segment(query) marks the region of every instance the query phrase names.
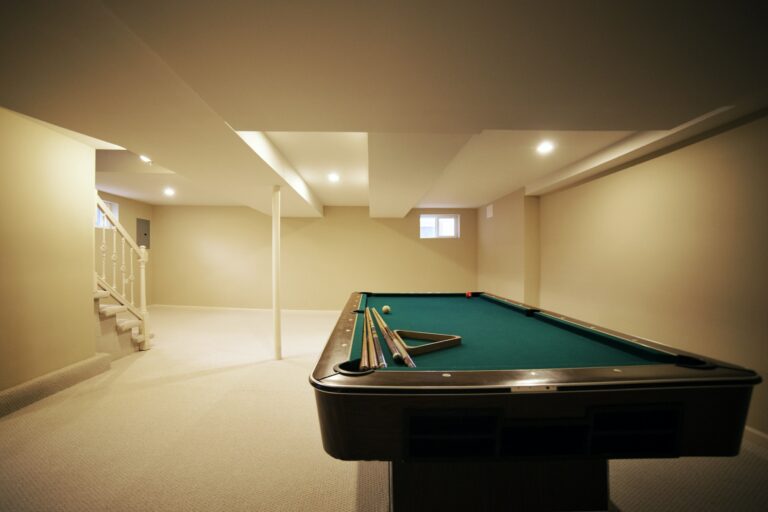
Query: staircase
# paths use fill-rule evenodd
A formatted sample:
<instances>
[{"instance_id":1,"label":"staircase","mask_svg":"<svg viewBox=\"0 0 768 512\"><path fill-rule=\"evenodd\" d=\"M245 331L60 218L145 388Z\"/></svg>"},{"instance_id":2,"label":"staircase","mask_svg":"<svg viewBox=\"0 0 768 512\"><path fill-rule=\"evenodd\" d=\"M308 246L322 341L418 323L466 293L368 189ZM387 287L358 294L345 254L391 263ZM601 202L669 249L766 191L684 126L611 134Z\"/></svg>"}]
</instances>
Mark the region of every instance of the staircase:
<instances>
[{"instance_id":1,"label":"staircase","mask_svg":"<svg viewBox=\"0 0 768 512\"><path fill-rule=\"evenodd\" d=\"M153 336L149 330L149 316L146 302L146 265L148 258L146 247L138 245L114 216L108 207L96 193L96 205L104 220L104 225L96 229L96 244L98 253L94 273L94 311L99 317L97 328L98 351L112 354L113 359L137 350L149 350ZM138 280L135 271L138 270Z\"/></svg>"}]
</instances>

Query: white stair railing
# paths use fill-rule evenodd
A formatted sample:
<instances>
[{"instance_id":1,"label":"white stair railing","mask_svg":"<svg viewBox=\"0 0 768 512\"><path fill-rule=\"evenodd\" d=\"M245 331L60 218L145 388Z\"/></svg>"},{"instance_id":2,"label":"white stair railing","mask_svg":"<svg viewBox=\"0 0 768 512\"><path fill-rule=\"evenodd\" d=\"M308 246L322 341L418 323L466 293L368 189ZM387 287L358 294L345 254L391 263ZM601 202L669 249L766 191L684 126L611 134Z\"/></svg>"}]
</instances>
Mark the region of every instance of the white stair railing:
<instances>
[{"instance_id":1,"label":"white stair railing","mask_svg":"<svg viewBox=\"0 0 768 512\"><path fill-rule=\"evenodd\" d=\"M145 350L149 348L150 342L149 317L147 309L146 276L146 265L148 261L148 253L145 246L139 246L114 216L111 210L96 193L96 206L106 220L108 226L102 227L97 235L96 243L99 250L100 260L96 262L95 277L97 286L106 291L140 321L138 341L140 349ZM138 293L136 293L136 276L134 272L135 265L138 267ZM111 265L107 265L107 257L111 260ZM135 299L138 294L138 305Z\"/></svg>"}]
</instances>

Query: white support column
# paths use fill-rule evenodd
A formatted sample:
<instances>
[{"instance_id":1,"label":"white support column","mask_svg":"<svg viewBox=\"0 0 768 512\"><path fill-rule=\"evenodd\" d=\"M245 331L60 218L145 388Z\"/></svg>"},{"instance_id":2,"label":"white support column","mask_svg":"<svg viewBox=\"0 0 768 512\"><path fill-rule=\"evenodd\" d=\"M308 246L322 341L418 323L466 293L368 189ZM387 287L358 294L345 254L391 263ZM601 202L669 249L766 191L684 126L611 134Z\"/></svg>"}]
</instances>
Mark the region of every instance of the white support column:
<instances>
[{"instance_id":1,"label":"white support column","mask_svg":"<svg viewBox=\"0 0 768 512\"><path fill-rule=\"evenodd\" d=\"M280 295L280 232L281 222L280 218L281 204L280 186L274 186L272 194L272 296L274 345L275 359L282 360L281 337L281 318Z\"/></svg>"}]
</instances>

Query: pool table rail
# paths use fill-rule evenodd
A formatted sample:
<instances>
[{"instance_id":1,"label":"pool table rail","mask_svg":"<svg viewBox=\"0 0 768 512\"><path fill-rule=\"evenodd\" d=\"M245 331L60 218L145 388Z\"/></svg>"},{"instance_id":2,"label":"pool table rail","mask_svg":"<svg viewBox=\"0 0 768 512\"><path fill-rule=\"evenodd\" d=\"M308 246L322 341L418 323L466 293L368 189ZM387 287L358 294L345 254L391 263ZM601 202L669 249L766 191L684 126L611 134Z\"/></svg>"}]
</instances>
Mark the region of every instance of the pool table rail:
<instances>
[{"instance_id":1,"label":"pool table rail","mask_svg":"<svg viewBox=\"0 0 768 512\"><path fill-rule=\"evenodd\" d=\"M489 293L477 292L514 308L521 308L556 322L561 322L675 356L681 364L649 364L645 365L568 368L546 368L503 370L397 370L357 372L344 372L345 363L349 363L355 331L364 292L355 292L350 296L310 378L311 383L315 388L328 391L341 390L345 392L397 392L402 389L411 392L433 393L500 392L551 392L602 387L655 387L684 382L690 386L724 385L753 386L761 381L760 376L753 371L696 354L679 350L663 344L595 325L548 310L543 310Z\"/></svg>"}]
</instances>

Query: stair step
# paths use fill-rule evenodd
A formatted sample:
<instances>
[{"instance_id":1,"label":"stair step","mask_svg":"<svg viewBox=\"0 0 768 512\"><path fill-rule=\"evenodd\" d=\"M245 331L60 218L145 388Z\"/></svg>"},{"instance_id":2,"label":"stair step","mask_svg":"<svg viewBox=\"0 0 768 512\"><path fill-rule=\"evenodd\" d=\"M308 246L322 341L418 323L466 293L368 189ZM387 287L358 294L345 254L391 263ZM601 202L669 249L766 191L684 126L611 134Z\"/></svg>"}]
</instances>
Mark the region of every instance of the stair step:
<instances>
[{"instance_id":1,"label":"stair step","mask_svg":"<svg viewBox=\"0 0 768 512\"><path fill-rule=\"evenodd\" d=\"M117 320L117 329L122 332L125 332L141 325L141 321L137 319L126 319L122 320Z\"/></svg>"},{"instance_id":2,"label":"stair step","mask_svg":"<svg viewBox=\"0 0 768 512\"><path fill-rule=\"evenodd\" d=\"M93 296L94 300L96 300L109 297L110 296L109 292L108 292L104 290L97 290L93 292Z\"/></svg>"},{"instance_id":3,"label":"stair step","mask_svg":"<svg viewBox=\"0 0 768 512\"><path fill-rule=\"evenodd\" d=\"M131 337L131 340L135 343L141 343L145 340L145 336L141 334L137 334L137 335ZM154 333L150 333L150 339L154 339L155 335Z\"/></svg>"},{"instance_id":4,"label":"stair step","mask_svg":"<svg viewBox=\"0 0 768 512\"><path fill-rule=\"evenodd\" d=\"M115 316L116 314L124 312L128 310L127 306L119 305L99 305L99 311L102 316L108 317Z\"/></svg>"}]
</instances>

